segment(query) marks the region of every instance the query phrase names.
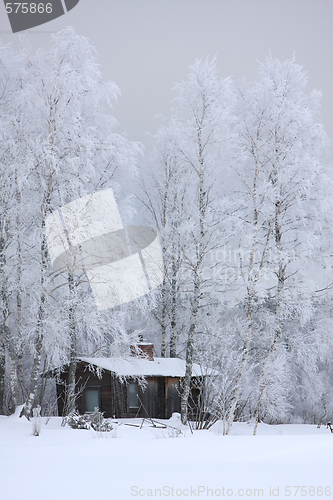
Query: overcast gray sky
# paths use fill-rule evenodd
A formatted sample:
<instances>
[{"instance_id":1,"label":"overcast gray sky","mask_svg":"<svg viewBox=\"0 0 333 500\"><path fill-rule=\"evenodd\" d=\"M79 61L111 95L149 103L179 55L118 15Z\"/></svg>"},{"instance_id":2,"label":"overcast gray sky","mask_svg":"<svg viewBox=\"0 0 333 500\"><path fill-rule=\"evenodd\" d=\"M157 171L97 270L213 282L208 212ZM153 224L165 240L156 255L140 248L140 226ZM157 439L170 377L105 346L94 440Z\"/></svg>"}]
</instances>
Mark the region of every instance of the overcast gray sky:
<instances>
[{"instance_id":1,"label":"overcast gray sky","mask_svg":"<svg viewBox=\"0 0 333 500\"><path fill-rule=\"evenodd\" d=\"M236 79L245 76L249 79L256 79L258 60L263 61L270 49L274 57L284 60L297 52L297 61L308 72L309 80L308 90L315 88L323 92L321 119L331 140L333 140L333 0L327 0L80 0L79 4L71 11L59 18L39 27L28 30L33 47L48 46L51 32L60 30L70 25L75 27L77 33L88 37L96 49L104 78L114 81L121 89L122 95L114 109L114 115L120 123L119 132L127 132L130 139L149 145L145 132L155 132L160 122L155 117L159 114L168 115L173 99L172 84L187 77L189 65L198 57L213 56L217 54L219 71L222 78L231 75ZM0 37L4 43L17 42L19 34L11 34L9 22L1 1L0 8Z\"/></svg>"}]
</instances>

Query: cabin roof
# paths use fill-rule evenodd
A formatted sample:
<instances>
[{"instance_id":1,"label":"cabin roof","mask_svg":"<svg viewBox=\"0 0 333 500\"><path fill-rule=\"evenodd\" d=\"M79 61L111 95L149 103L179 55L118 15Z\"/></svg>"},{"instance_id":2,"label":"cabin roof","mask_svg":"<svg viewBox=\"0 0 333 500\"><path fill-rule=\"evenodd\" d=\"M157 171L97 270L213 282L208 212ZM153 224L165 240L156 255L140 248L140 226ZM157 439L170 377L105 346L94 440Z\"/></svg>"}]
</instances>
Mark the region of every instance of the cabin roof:
<instances>
[{"instance_id":1,"label":"cabin roof","mask_svg":"<svg viewBox=\"0 0 333 500\"><path fill-rule=\"evenodd\" d=\"M125 359L118 357L107 358L101 357L80 357L80 360L95 366L114 373L119 376L124 377L139 377L154 376L177 377L185 377L186 361L178 358L154 358L154 361L145 358L133 357ZM202 376L204 374L199 364L193 363L192 376Z\"/></svg>"}]
</instances>

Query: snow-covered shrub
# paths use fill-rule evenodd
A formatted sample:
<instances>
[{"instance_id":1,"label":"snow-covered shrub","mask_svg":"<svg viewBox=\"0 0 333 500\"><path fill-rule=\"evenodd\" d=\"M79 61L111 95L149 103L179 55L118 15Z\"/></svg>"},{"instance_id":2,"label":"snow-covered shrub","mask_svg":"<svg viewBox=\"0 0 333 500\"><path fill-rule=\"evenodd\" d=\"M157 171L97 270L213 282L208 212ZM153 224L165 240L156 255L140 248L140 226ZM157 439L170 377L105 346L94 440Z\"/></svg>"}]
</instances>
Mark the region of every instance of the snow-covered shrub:
<instances>
[{"instance_id":1,"label":"snow-covered shrub","mask_svg":"<svg viewBox=\"0 0 333 500\"><path fill-rule=\"evenodd\" d=\"M113 427L111 423L103 417L103 413L98 410L98 408L95 408L93 413L91 416L91 426L95 431L102 432L109 432L113 430Z\"/></svg>"},{"instance_id":2,"label":"snow-covered shrub","mask_svg":"<svg viewBox=\"0 0 333 500\"><path fill-rule=\"evenodd\" d=\"M67 416L65 421L68 425L74 429L90 429L91 427L90 415L86 414L85 415L81 415L76 411L74 411Z\"/></svg>"},{"instance_id":3,"label":"snow-covered shrub","mask_svg":"<svg viewBox=\"0 0 333 500\"><path fill-rule=\"evenodd\" d=\"M88 414L80 415L76 410L66 417L66 423L74 429L85 429L89 430L91 428L99 432L109 432L113 430L113 426L108 420L104 419L103 414L97 407L92 414Z\"/></svg>"}]
</instances>

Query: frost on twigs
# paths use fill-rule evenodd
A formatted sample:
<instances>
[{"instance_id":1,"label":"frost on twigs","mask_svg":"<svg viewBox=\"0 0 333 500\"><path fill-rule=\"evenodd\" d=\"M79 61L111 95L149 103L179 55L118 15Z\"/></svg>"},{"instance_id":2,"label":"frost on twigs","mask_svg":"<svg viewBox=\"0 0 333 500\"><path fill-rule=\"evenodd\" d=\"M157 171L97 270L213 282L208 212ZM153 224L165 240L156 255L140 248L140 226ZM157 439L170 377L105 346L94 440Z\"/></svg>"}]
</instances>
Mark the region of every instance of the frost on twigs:
<instances>
[{"instance_id":1,"label":"frost on twigs","mask_svg":"<svg viewBox=\"0 0 333 500\"><path fill-rule=\"evenodd\" d=\"M97 407L92 414L87 414L81 415L76 411L73 412L65 418L65 422L74 429L85 429L89 430L91 428L98 432L109 432L113 430L113 426L108 420L104 419L103 414Z\"/></svg>"}]
</instances>

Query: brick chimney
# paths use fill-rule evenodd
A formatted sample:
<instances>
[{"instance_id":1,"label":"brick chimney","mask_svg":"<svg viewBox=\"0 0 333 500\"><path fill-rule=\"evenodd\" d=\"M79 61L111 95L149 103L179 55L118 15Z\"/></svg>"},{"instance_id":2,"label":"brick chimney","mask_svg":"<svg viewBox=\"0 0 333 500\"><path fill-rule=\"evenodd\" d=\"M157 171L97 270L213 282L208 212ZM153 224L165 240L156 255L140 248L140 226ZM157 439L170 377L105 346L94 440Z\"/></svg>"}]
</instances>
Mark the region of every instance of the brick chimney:
<instances>
[{"instance_id":1,"label":"brick chimney","mask_svg":"<svg viewBox=\"0 0 333 500\"><path fill-rule=\"evenodd\" d=\"M132 356L137 357L143 358L147 359L151 361L154 361L154 357L153 353L154 345L153 343L140 342L140 343L133 345L131 345L130 350Z\"/></svg>"}]
</instances>

